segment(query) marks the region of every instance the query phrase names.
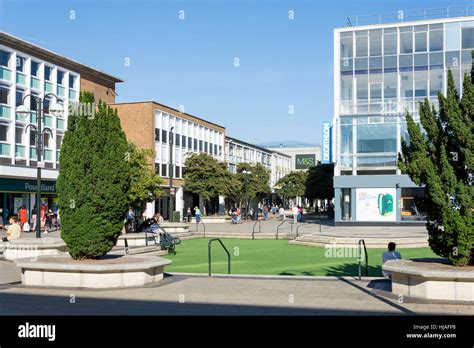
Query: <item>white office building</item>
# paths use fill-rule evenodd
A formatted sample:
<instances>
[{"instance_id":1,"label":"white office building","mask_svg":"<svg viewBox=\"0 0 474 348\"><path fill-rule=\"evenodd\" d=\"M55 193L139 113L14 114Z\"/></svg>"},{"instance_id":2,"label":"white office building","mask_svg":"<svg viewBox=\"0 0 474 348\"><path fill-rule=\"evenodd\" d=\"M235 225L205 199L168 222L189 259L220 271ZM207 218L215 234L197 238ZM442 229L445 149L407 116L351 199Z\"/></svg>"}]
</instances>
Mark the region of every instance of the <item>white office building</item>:
<instances>
[{"instance_id":1,"label":"white office building","mask_svg":"<svg viewBox=\"0 0 474 348\"><path fill-rule=\"evenodd\" d=\"M362 25L352 18L350 26L334 29L334 108L332 153L335 164L335 224L352 223L370 224L423 223L424 213L415 205L416 197L423 194L423 189L414 184L407 175L402 175L397 166L397 154L401 152L401 138L408 138L404 113L408 111L418 118L418 103L428 97L433 105L438 106L437 94L439 90L446 94L448 70L452 71L456 86L462 94L462 76L471 71L471 52L474 48L474 17L465 14L474 14L474 7L463 7L460 13L449 9L444 13L447 18L427 19L440 16L441 11L434 15L428 11L419 11L419 20L405 21L404 18L417 19L411 14L400 12L396 14L376 16L377 24ZM385 19L389 23L379 23Z\"/></svg>"}]
</instances>

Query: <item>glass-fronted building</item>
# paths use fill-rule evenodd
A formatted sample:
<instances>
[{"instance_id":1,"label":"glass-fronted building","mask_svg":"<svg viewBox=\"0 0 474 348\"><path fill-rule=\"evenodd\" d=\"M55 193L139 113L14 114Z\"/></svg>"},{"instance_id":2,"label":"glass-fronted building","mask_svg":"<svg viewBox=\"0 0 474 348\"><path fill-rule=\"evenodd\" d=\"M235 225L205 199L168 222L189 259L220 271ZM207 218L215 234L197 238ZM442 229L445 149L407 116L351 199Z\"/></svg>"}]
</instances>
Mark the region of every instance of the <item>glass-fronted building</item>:
<instances>
[{"instance_id":1,"label":"glass-fronted building","mask_svg":"<svg viewBox=\"0 0 474 348\"><path fill-rule=\"evenodd\" d=\"M404 114L407 110L418 120L418 103L428 97L433 105L438 106L437 91L446 92L448 70L452 71L457 89L462 94L462 80L465 73L471 73L471 52L474 48L474 16L346 27L334 30L334 79L333 159L335 163L335 214L336 224L353 223L409 223L424 222L423 208L416 204L417 197L423 194L423 188L418 187L397 168L397 155L401 150L401 138L408 139Z\"/></svg>"}]
</instances>

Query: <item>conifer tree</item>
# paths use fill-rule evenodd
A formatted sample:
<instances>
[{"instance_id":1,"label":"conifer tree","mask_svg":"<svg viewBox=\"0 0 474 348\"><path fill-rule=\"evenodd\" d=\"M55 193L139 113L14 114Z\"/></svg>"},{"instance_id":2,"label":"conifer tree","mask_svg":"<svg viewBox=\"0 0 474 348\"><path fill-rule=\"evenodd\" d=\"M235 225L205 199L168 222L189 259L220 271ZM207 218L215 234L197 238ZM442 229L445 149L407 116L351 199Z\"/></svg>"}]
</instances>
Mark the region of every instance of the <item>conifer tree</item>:
<instances>
[{"instance_id":1,"label":"conifer tree","mask_svg":"<svg viewBox=\"0 0 474 348\"><path fill-rule=\"evenodd\" d=\"M461 266L473 262L474 229L472 216L474 209L474 189L472 183L474 168L474 69L471 69L471 75L465 75L463 85L463 95L461 99L456 90L451 70L448 75L447 97L438 92L439 110L432 106L427 99L420 104L419 111L421 126L415 122L410 114L406 113L407 127L409 138L402 141L402 154L399 154L399 166L403 173L408 174L415 184L425 186L423 204L427 209L427 228L429 235L429 245L436 254L448 258L453 264Z\"/></svg>"},{"instance_id":2,"label":"conifer tree","mask_svg":"<svg viewBox=\"0 0 474 348\"><path fill-rule=\"evenodd\" d=\"M68 129L65 134L61 149L60 168L57 184L58 195L62 228L61 236L67 245L71 256L75 259L91 259L100 257L110 251L115 244L123 226L124 215L128 205L128 192L130 185L130 168L127 158L128 145L116 111L100 101L97 106L95 115L84 115L74 112L68 116ZM93 93L85 92L80 95L80 103L94 103Z\"/></svg>"}]
</instances>

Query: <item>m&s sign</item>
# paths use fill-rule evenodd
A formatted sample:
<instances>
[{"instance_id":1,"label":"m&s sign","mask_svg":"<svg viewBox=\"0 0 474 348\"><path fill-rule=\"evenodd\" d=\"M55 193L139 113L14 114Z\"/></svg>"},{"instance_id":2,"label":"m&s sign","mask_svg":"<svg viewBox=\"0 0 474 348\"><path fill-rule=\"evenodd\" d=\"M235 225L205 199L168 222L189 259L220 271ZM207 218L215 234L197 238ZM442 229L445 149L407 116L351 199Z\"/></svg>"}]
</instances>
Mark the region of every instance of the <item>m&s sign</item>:
<instances>
[{"instance_id":1,"label":"m&s sign","mask_svg":"<svg viewBox=\"0 0 474 348\"><path fill-rule=\"evenodd\" d=\"M301 154L299 155L295 155L295 161L296 161L295 165L295 169L307 169L311 167L316 165L315 156L315 154Z\"/></svg>"}]
</instances>

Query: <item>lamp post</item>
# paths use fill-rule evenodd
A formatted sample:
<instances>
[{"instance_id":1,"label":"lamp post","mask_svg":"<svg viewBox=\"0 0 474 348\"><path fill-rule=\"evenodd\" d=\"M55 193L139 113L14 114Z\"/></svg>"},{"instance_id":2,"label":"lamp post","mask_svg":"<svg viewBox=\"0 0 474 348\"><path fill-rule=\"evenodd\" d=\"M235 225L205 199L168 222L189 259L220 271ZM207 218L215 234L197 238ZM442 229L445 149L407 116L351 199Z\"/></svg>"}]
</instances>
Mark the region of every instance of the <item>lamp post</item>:
<instances>
[{"instance_id":1,"label":"lamp post","mask_svg":"<svg viewBox=\"0 0 474 348\"><path fill-rule=\"evenodd\" d=\"M41 238L41 224L40 220L41 202L41 169L44 165L42 160L44 136L45 131L48 131L52 137L54 132L48 127L46 127L42 130L44 99L48 97L53 97L57 99L57 96L51 93L47 93L43 98L30 94L24 96L22 100L22 104L16 108L16 113L23 117L29 117L31 111L29 107L23 104L27 97L34 98L36 105L37 126L30 123L25 127L25 134L30 126L36 129L36 134L35 138L37 157L37 181L36 204L36 238ZM64 111L63 106L56 102L49 107L49 111L53 116L60 117L62 116Z\"/></svg>"},{"instance_id":2,"label":"lamp post","mask_svg":"<svg viewBox=\"0 0 474 348\"><path fill-rule=\"evenodd\" d=\"M241 173L245 175L245 194L246 204L245 215L245 219L247 219L249 209L249 205L248 188L248 181L250 174L251 176L251 171L245 170L244 169Z\"/></svg>"},{"instance_id":3,"label":"lamp post","mask_svg":"<svg viewBox=\"0 0 474 348\"><path fill-rule=\"evenodd\" d=\"M173 154L172 150L173 144L173 136L174 138L173 131L174 127L171 127L170 131L169 132L169 189L170 193L169 210L169 221L171 222L172 218L173 206L173 196L172 192L173 186Z\"/></svg>"}]
</instances>

